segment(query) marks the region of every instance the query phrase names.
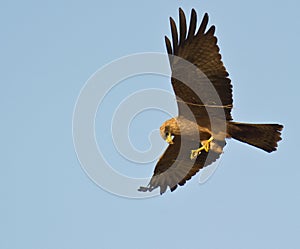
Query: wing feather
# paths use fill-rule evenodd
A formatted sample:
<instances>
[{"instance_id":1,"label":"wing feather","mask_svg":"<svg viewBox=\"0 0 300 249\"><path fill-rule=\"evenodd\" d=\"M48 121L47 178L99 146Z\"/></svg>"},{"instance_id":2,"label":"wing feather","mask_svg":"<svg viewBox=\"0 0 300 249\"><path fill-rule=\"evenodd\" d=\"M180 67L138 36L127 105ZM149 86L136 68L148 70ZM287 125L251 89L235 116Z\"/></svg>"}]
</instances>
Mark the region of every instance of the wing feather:
<instances>
[{"instance_id":1,"label":"wing feather","mask_svg":"<svg viewBox=\"0 0 300 249\"><path fill-rule=\"evenodd\" d=\"M228 72L223 64L222 59L215 34L215 26L212 26L207 29L209 18L206 12L195 36L197 15L194 9L191 12L190 24L187 37L186 36L186 22L184 13L180 8L179 12L180 26L179 32L180 36L179 39L175 21L171 17L171 29L173 44L173 55L180 57L193 64L202 72L205 77L199 76L194 82L190 82L197 91L203 93L204 98L201 98L185 84L178 80L178 76L183 75L191 75L191 71L185 71L177 60L170 59L172 74L171 82L177 99L185 103L178 102L179 115L189 118L183 110L183 105L189 105L195 117L202 117L197 124L206 123L209 127L208 116L208 109L211 114L215 108L216 112L221 113L213 106L213 103L220 103L215 105L224 109L224 113L226 120L232 120L231 114L232 104L232 87ZM208 79L215 90L215 92L205 86ZM167 45L167 50L169 54L171 45ZM215 114L216 117L220 114ZM178 44L178 38L180 42Z\"/></svg>"},{"instance_id":2,"label":"wing feather","mask_svg":"<svg viewBox=\"0 0 300 249\"><path fill-rule=\"evenodd\" d=\"M165 36L165 41L167 49L168 54L172 54L172 48L171 43L167 36Z\"/></svg>"},{"instance_id":3,"label":"wing feather","mask_svg":"<svg viewBox=\"0 0 300 249\"><path fill-rule=\"evenodd\" d=\"M170 23L172 35L173 47L173 54L176 55L178 54L178 34L176 25L174 20L170 17Z\"/></svg>"},{"instance_id":4,"label":"wing feather","mask_svg":"<svg viewBox=\"0 0 300 249\"><path fill-rule=\"evenodd\" d=\"M191 39L191 37L193 37L195 33L196 29L197 22L197 18L196 11L193 9L192 8L191 14L190 23L188 35L187 40Z\"/></svg>"},{"instance_id":5,"label":"wing feather","mask_svg":"<svg viewBox=\"0 0 300 249\"><path fill-rule=\"evenodd\" d=\"M183 45L186 38L186 34L187 30L186 21L185 15L181 8L179 10L179 18L180 22L179 20L180 26L180 37L179 46L182 46Z\"/></svg>"},{"instance_id":6,"label":"wing feather","mask_svg":"<svg viewBox=\"0 0 300 249\"><path fill-rule=\"evenodd\" d=\"M203 18L197 33L196 36L200 36L203 35L208 24L209 18L207 13L206 12Z\"/></svg>"},{"instance_id":7,"label":"wing feather","mask_svg":"<svg viewBox=\"0 0 300 249\"><path fill-rule=\"evenodd\" d=\"M181 145L181 141L180 137L174 137L174 144L168 146L165 152L159 161L158 161L154 171L154 173L147 187L140 187L139 191L151 191L159 187L160 187L160 194L162 194L167 190L168 186L172 192L179 186L177 185L182 186L189 180L201 169L209 165L214 162L219 158L221 154L213 151L201 153L196 159L195 161L190 160L189 156L190 154L190 150L189 141L184 141ZM189 155L183 158L177 158L181 147L182 145L183 154ZM219 144L222 149L225 145L225 141Z\"/></svg>"}]
</instances>

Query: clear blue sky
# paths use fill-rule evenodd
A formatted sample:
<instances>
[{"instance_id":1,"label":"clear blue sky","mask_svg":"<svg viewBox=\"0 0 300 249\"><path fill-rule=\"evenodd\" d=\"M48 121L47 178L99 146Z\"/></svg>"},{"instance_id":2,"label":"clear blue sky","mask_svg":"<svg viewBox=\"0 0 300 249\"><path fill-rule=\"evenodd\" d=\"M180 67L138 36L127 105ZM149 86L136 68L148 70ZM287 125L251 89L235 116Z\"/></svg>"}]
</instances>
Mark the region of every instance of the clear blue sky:
<instances>
[{"instance_id":1,"label":"clear blue sky","mask_svg":"<svg viewBox=\"0 0 300 249\"><path fill-rule=\"evenodd\" d=\"M0 249L23 249L140 248L150 249L179 248L277 249L282 248L297 249L300 245L300 211L299 122L299 55L300 33L299 4L297 0L277 1L267 0L240 1L236 0L220 1L135 1L3 1L0 6L0 77L1 151L0 198ZM72 114L77 97L86 80L100 67L122 56L140 52L165 52L163 36L170 34L169 15L177 21L179 6L188 12L194 7L200 15L208 11L211 23L216 25L221 52L234 86L234 119L240 121L265 122L278 122L284 124L283 139L277 152L269 154L235 141L229 141L217 171L209 181L202 185L198 183L199 175L173 193L169 192L160 197L138 200L117 197L103 190L90 180L80 166L75 153L72 138ZM127 164L116 154L115 166L117 170L145 176L152 174L154 163L139 166ZM140 80L142 88L155 86L170 89L168 78L140 76L132 80L135 87ZM157 112L148 111L142 114L133 125L144 124L151 120L149 130L162 123L166 117ZM131 133L143 150L148 146L148 140L137 131ZM130 81L125 81L122 91L123 96L131 92Z\"/></svg>"}]
</instances>

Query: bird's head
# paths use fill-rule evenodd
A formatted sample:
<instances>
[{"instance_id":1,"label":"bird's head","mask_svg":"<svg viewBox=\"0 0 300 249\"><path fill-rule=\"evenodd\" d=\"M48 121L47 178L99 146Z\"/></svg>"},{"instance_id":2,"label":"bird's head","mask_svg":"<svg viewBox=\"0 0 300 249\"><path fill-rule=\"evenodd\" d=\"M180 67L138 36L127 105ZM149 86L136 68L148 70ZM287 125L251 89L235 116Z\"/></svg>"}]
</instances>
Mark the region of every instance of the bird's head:
<instances>
[{"instance_id":1,"label":"bird's head","mask_svg":"<svg viewBox=\"0 0 300 249\"><path fill-rule=\"evenodd\" d=\"M178 125L175 118L171 118L173 119L168 120L162 124L162 125L160 128L160 134L161 136L167 143L172 144L173 144L173 139L175 135L180 135L180 132L178 128Z\"/></svg>"}]
</instances>

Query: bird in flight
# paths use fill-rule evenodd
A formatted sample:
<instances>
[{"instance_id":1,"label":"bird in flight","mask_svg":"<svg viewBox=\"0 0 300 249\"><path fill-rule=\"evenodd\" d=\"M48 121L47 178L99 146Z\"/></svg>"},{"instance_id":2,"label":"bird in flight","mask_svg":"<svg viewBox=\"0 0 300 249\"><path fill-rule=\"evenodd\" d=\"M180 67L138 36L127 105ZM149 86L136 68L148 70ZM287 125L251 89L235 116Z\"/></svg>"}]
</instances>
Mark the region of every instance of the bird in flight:
<instances>
[{"instance_id":1,"label":"bird in flight","mask_svg":"<svg viewBox=\"0 0 300 249\"><path fill-rule=\"evenodd\" d=\"M160 128L160 133L162 137L169 145L157 163L148 186L139 188L139 191L151 191L159 187L161 195L169 188L174 192L178 185L182 186L202 168L211 164L217 160L223 152L226 138L233 138L241 142L246 143L270 153L276 150L283 126L278 124L255 124L234 122L231 115L232 103L232 88L231 81L221 59L214 26L207 28L208 22L208 13L205 14L198 29L196 29L197 23L197 12L192 8L189 27L187 27L185 13L179 8L179 33L173 18L170 19L172 42L165 36L165 41L172 73L171 82L175 94L178 107L178 116L164 122Z\"/></svg>"}]
</instances>

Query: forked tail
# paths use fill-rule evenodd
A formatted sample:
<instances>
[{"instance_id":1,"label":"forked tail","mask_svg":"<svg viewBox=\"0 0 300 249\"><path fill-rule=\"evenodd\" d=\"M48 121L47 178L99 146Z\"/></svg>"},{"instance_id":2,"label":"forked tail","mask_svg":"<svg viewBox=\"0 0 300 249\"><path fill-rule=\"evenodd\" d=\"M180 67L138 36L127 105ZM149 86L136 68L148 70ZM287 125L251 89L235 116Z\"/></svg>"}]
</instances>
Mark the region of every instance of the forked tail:
<instances>
[{"instance_id":1,"label":"forked tail","mask_svg":"<svg viewBox=\"0 0 300 249\"><path fill-rule=\"evenodd\" d=\"M276 150L277 144L281 139L281 131L284 126L277 124L253 124L233 122L229 122L227 126L227 130L230 137L240 141L251 145L261 149L267 152L271 152Z\"/></svg>"}]
</instances>

